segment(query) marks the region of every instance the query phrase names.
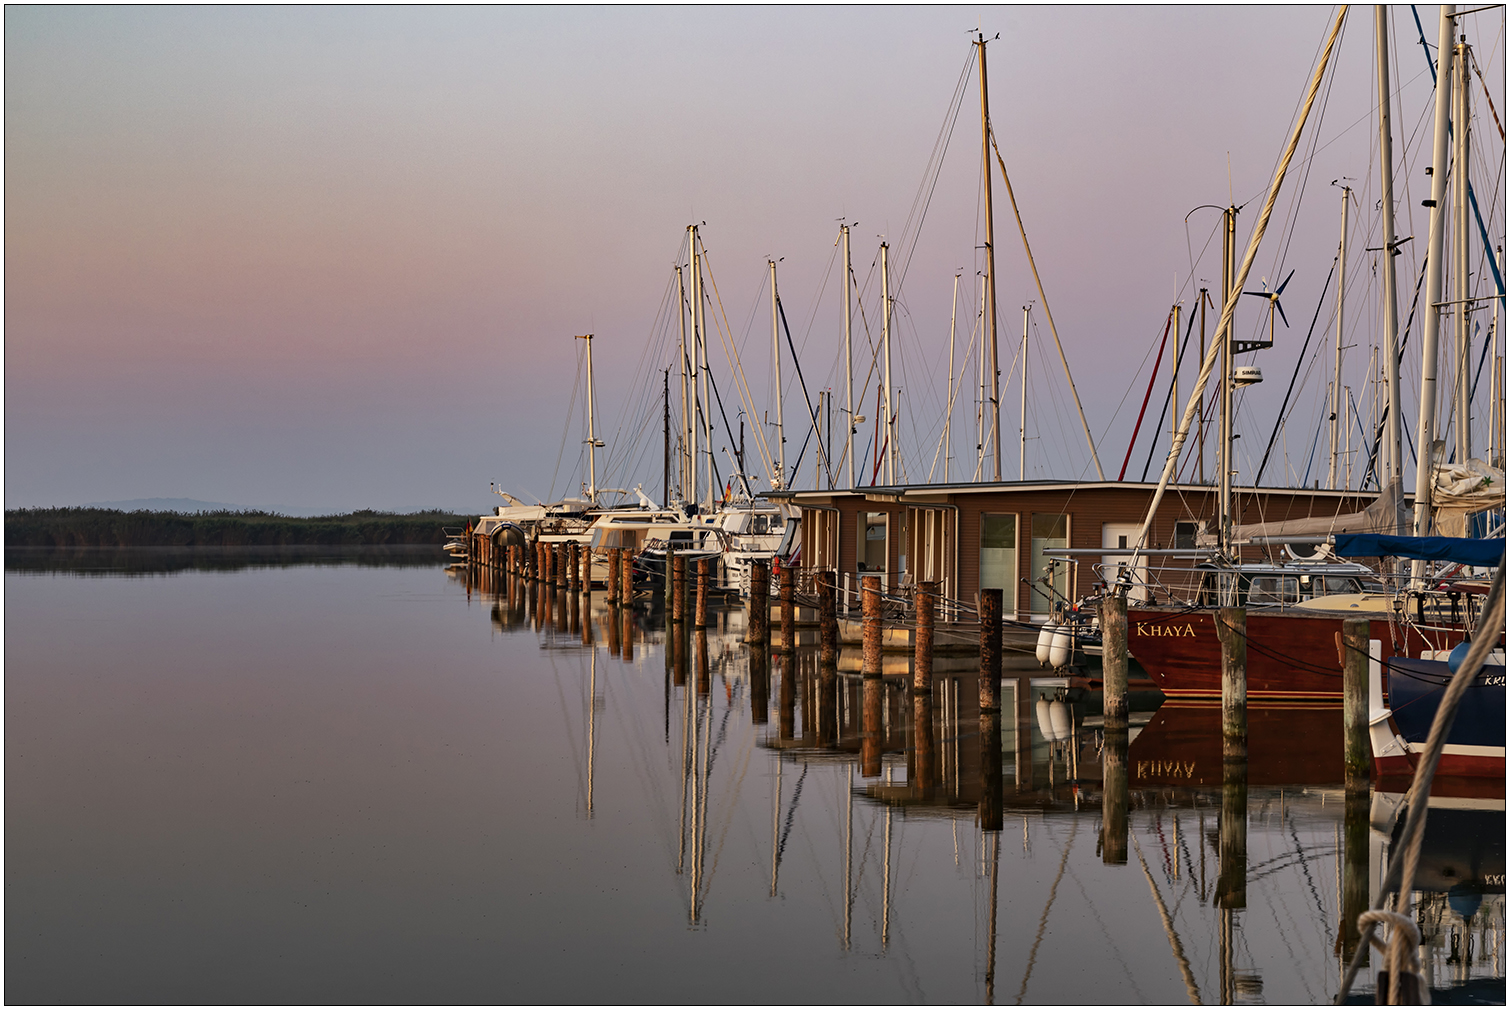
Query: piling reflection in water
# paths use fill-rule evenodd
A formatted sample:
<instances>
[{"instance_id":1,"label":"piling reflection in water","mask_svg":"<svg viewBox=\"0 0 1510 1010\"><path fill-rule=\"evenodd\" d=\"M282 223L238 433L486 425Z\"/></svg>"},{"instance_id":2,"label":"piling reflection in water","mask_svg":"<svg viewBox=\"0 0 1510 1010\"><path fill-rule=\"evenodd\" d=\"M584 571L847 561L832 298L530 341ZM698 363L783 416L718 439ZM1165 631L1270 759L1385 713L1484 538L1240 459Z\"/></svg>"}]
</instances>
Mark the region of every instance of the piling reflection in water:
<instances>
[{"instance_id":1,"label":"piling reflection in water","mask_svg":"<svg viewBox=\"0 0 1510 1010\"><path fill-rule=\"evenodd\" d=\"M883 957L915 902L893 872L917 865L919 835L942 823L956 862L978 886L977 999L1055 1000L1066 980L1045 966L1079 961L1087 941L1119 943L1117 928L1097 939L1067 931L1065 920L1157 922L1165 957L1160 967L1127 961L1140 999L1245 1002L1262 998L1320 1002L1333 998L1340 969L1357 945L1356 921L1380 861L1380 828L1369 825L1368 795L1341 791L1340 718L1337 708L1247 709L1245 738L1223 735L1220 705L1164 705L1152 714L1134 712L1129 729L1101 725L1095 696L1045 677L1009 655L1003 681L979 677L976 657L954 654L944 627L928 677L889 655L872 667L825 663L821 633L791 652L746 640L742 610L708 606L706 629L670 620L662 602L613 606L586 595L561 601L554 626L540 622L557 601L536 596L533 627L546 635L603 623L609 654L633 664L636 650L662 650L664 709L654 717L675 757L679 828L675 863L688 925L710 929L740 896L712 886L733 812L752 788L764 798L765 896L787 900L789 882L843 871L838 944L845 951L865 942L866 914ZM1435 905L1443 975L1466 963L1462 977L1502 979L1503 855L1485 890L1445 887ZM499 584L495 624L528 629L527 595L512 578ZM596 688L586 717L588 813L600 810L593 773L600 730ZM1305 911L1287 905L1280 925L1245 917L1256 903L1273 905L1281 881ZM755 755L735 751L734 724L754 734ZM800 629L804 607L821 613L822 596L809 603L797 598L791 623ZM815 817L838 832L827 849L815 839ZM1255 959L1258 946L1300 963ZM747 704L749 718L729 718Z\"/></svg>"}]
</instances>

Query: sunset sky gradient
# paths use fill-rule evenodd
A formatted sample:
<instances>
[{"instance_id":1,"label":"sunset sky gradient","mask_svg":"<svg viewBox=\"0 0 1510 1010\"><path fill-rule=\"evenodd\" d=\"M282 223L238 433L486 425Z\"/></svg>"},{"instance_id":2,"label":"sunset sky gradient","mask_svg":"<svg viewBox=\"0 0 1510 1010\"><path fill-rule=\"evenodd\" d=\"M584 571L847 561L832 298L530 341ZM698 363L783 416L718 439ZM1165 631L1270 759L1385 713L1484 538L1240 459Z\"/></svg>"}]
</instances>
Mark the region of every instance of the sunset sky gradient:
<instances>
[{"instance_id":1,"label":"sunset sky gradient","mask_svg":"<svg viewBox=\"0 0 1510 1010\"><path fill-rule=\"evenodd\" d=\"M865 284L882 235L899 240L978 23L990 37L992 117L1065 347L1110 476L1121 462L1171 301L1194 305L1192 267L1218 217L1189 210L1230 198L1250 206L1239 223L1244 244L1332 16L1331 8L248 8L10 7L6 14L6 506L15 507L163 496L324 509L490 508L489 481L540 496L575 492L580 417L568 413L582 333L595 333L602 438L640 465L607 477L660 493L660 428L641 433L646 392L630 379L667 365L658 314L689 223L698 222L757 400L770 384L766 257L780 257L780 289L810 390L839 382L840 301L830 266L839 217L854 220L855 272ZM1354 7L1343 36L1314 160L1295 166L1249 285L1294 269L1279 346L1258 356L1268 381L1244 400L1243 450L1261 451L1337 248L1340 175L1359 180L1349 382L1361 398L1379 307L1363 245L1377 245L1372 7ZM902 394L916 411L904 445L913 479L925 477L940 429L952 277L978 270L980 139L973 80L899 298ZM1395 132L1401 232L1418 236L1400 261L1403 317L1424 248L1431 83L1408 7L1394 11L1401 98ZM1030 474L1082 478L1090 466L1057 364L1032 378ZM1004 375L1034 287L1000 183L996 219ZM1503 20L1496 11L1464 19L1503 119ZM1495 242L1504 237L1503 146L1494 134L1474 178ZM1319 419L1326 374L1313 374L1285 436L1297 478ZM956 475L973 459L973 407L956 412ZM1016 391L1003 461L1016 476ZM1134 458L1140 471L1152 429L1168 430L1168 417L1149 420ZM788 379L788 439L805 411ZM1258 299L1244 299L1240 334L1259 325ZM1193 274L1220 278L1215 244ZM865 290L866 313L877 319L877 281ZM641 434L653 444L635 457L624 445ZM1434 44L1436 8L1419 8Z\"/></svg>"}]
</instances>

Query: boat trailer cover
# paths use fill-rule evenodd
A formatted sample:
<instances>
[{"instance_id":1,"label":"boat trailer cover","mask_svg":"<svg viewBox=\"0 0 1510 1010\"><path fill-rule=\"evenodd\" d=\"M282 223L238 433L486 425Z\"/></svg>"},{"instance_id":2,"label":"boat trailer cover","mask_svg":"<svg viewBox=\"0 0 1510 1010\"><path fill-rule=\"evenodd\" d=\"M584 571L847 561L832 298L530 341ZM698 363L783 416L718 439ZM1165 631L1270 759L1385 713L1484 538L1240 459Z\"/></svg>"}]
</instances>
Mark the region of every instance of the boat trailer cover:
<instances>
[{"instance_id":1,"label":"boat trailer cover","mask_svg":"<svg viewBox=\"0 0 1510 1010\"><path fill-rule=\"evenodd\" d=\"M1388 556L1411 559L1445 561L1477 567L1497 568L1503 563L1506 542L1504 538L1480 539L1445 537L1420 537L1373 534L1340 534L1335 537L1335 554L1344 557L1381 557Z\"/></svg>"}]
</instances>

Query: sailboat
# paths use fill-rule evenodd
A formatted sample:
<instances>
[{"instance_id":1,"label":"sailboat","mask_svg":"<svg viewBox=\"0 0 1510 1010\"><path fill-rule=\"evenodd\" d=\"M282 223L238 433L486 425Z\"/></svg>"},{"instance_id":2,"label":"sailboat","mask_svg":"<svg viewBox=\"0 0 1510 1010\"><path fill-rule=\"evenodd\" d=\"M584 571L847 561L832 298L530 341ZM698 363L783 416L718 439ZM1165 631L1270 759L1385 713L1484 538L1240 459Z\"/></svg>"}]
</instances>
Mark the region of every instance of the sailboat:
<instances>
[{"instance_id":1,"label":"sailboat","mask_svg":"<svg viewBox=\"0 0 1510 1010\"><path fill-rule=\"evenodd\" d=\"M1434 655L1451 650L1471 623L1476 599L1487 587L1472 579L1430 578L1426 565L1434 558L1460 566L1494 565L1503 554L1504 541L1471 540L1461 537L1429 537L1434 505L1455 506L1457 514L1503 502L1503 475L1475 460L1471 468L1492 491L1479 500L1447 502L1433 487L1443 467L1433 466L1430 451L1434 440L1436 339L1443 313L1443 231L1446 208L1448 113L1452 76L1446 69L1454 58L1450 8L1444 8L1441 32L1444 72L1439 76L1427 304L1436 308L1426 315L1419 445L1424 448L1418 474L1413 538L1395 538L1401 519L1399 409L1391 411L1391 435L1384 444L1388 477L1376 505L1353 516L1234 528L1224 507L1215 547L1223 559L1234 558L1238 542L1294 546L1308 544L1318 547L1310 562L1363 557L1414 558L1411 582L1302 600L1299 589L1308 576L1305 564L1265 578L1264 593L1277 578L1278 597L1253 598L1260 580L1228 560L1218 593L1193 601L1199 606L1247 606L1248 692L1250 698L1340 700L1342 657L1332 658L1345 618L1369 618L1371 638L1391 657ZM1220 648L1214 614L1150 606L1129 606L1129 651L1169 696L1212 697L1220 696ZM1385 246L1393 237L1393 201L1388 117L1387 38L1379 12L1378 48L1381 165ZM1214 343L1179 433L1187 431L1217 348ZM1229 288L1218 343L1227 344L1231 315L1242 282ZM1466 99L1459 106L1459 166L1466 166ZM1263 233L1264 217L1253 235L1241 276L1245 277ZM1386 305L1394 306L1393 266L1386 271ZM1166 468L1166 478L1178 458L1183 438L1177 435ZM1395 361L1393 317L1389 312L1389 343L1384 358ZM1392 370L1391 406L1398 405L1398 373ZM1229 368L1223 368L1224 399L1233 381ZM1270 195L1271 206L1285 169L1282 163ZM1223 448L1231 444L1224 411ZM1457 173L1460 194L1466 184L1462 168ZM1463 198L1454 201L1462 225ZM1224 458L1223 475L1232 469Z\"/></svg>"}]
</instances>

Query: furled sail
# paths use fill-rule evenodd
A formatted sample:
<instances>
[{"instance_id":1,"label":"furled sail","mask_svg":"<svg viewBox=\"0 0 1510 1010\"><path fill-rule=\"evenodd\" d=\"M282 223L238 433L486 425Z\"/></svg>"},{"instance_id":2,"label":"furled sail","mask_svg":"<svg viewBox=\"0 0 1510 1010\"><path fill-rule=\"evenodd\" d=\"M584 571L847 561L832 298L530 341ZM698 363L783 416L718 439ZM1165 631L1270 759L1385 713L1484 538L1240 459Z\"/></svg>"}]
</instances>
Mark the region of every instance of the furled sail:
<instances>
[{"instance_id":1,"label":"furled sail","mask_svg":"<svg viewBox=\"0 0 1510 1010\"><path fill-rule=\"evenodd\" d=\"M1312 537L1342 534L1370 533L1375 534L1394 534L1400 529L1403 521L1403 493L1400 481L1391 481L1375 501L1362 511L1334 516L1317 516L1287 520L1234 526L1231 533L1233 543L1241 543L1256 537ZM1216 545L1215 534L1204 534L1197 539L1200 546Z\"/></svg>"}]
</instances>

